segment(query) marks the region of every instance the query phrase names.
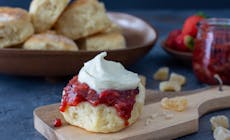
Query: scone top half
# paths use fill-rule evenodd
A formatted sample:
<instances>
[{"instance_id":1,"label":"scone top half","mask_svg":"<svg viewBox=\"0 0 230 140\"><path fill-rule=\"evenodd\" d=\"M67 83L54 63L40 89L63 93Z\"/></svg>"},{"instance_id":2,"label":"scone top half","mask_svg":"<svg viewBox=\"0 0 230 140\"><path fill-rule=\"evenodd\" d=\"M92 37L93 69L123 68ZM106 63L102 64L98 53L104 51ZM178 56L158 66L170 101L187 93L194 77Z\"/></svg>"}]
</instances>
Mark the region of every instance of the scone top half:
<instances>
[{"instance_id":1,"label":"scone top half","mask_svg":"<svg viewBox=\"0 0 230 140\"><path fill-rule=\"evenodd\" d=\"M94 59L93 59L84 64L84 67L80 71L78 75L74 77L64 89L63 94L60 110L64 117L67 122L71 124L85 129L89 131L105 133L114 132L118 131L132 124L137 120L141 113L144 104L145 94L145 88L140 84L140 80L138 75L125 69L120 63L105 60L106 53L104 52L96 56Z\"/></svg>"},{"instance_id":2,"label":"scone top half","mask_svg":"<svg viewBox=\"0 0 230 140\"><path fill-rule=\"evenodd\" d=\"M31 23L29 14L24 10L19 8L1 7L0 8L0 39L1 37L0 44L0 48L4 48L9 47L20 44L23 42L34 33L34 29L32 23Z\"/></svg>"}]
</instances>

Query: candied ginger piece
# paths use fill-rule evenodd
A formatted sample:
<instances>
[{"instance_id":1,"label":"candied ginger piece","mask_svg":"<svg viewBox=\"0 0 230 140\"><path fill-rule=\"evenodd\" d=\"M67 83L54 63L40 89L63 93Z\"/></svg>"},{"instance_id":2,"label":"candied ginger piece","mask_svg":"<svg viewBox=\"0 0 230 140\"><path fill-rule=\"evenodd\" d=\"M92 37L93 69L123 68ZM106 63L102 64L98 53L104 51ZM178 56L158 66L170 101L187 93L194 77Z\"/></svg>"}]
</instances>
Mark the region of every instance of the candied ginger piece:
<instances>
[{"instance_id":1,"label":"candied ginger piece","mask_svg":"<svg viewBox=\"0 0 230 140\"><path fill-rule=\"evenodd\" d=\"M229 128L229 121L227 117L223 115L217 115L219 116L215 116L211 117L210 122L212 126L212 130L214 130L218 127Z\"/></svg>"},{"instance_id":2,"label":"candied ginger piece","mask_svg":"<svg viewBox=\"0 0 230 140\"><path fill-rule=\"evenodd\" d=\"M188 106L188 102L186 98L184 97L180 97L170 98L170 99L166 97L167 98L163 98L161 101L161 105L163 108L176 111L181 112L185 110L186 110L187 106Z\"/></svg>"},{"instance_id":3,"label":"candied ginger piece","mask_svg":"<svg viewBox=\"0 0 230 140\"><path fill-rule=\"evenodd\" d=\"M182 75L175 73L171 73L169 81L171 81L176 82L182 86L183 85L186 83L186 78Z\"/></svg>"},{"instance_id":4,"label":"candied ginger piece","mask_svg":"<svg viewBox=\"0 0 230 140\"><path fill-rule=\"evenodd\" d=\"M157 71L153 76L154 80L163 80L161 81L166 80L168 79L169 72L169 68L167 67L163 67L157 70Z\"/></svg>"},{"instance_id":5,"label":"candied ginger piece","mask_svg":"<svg viewBox=\"0 0 230 140\"><path fill-rule=\"evenodd\" d=\"M217 127L214 131L213 136L215 140L230 140L230 131L228 129L221 127Z\"/></svg>"},{"instance_id":6,"label":"candied ginger piece","mask_svg":"<svg viewBox=\"0 0 230 140\"><path fill-rule=\"evenodd\" d=\"M160 91L164 92L167 91L177 91L175 92L181 91L181 87L179 83L178 85L178 82L168 81L163 81L165 82L161 82L159 86Z\"/></svg>"}]
</instances>

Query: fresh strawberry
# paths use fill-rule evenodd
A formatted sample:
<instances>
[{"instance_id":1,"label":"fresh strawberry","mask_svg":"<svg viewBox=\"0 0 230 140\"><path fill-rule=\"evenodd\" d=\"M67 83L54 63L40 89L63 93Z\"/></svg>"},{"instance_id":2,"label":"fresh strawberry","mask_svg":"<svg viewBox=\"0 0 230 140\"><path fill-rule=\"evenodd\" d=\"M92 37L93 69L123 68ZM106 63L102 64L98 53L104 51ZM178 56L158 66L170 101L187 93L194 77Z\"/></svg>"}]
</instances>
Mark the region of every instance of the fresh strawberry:
<instances>
[{"instance_id":1,"label":"fresh strawberry","mask_svg":"<svg viewBox=\"0 0 230 140\"><path fill-rule=\"evenodd\" d=\"M187 35L189 35L195 38L197 34L198 31L197 26L198 22L202 20L202 18L203 20L205 16L200 14L201 15L193 15L187 18L184 23L182 31L182 34Z\"/></svg>"},{"instance_id":2,"label":"fresh strawberry","mask_svg":"<svg viewBox=\"0 0 230 140\"><path fill-rule=\"evenodd\" d=\"M168 36L165 43L166 43L166 46L172 48L176 48L176 40L177 36L179 36L180 35L182 31L178 29L171 31Z\"/></svg>"},{"instance_id":3,"label":"fresh strawberry","mask_svg":"<svg viewBox=\"0 0 230 140\"><path fill-rule=\"evenodd\" d=\"M176 44L177 48L175 48L179 51L188 52L188 51L192 51L194 48L194 38L192 36L188 35L180 34L176 39Z\"/></svg>"}]
</instances>

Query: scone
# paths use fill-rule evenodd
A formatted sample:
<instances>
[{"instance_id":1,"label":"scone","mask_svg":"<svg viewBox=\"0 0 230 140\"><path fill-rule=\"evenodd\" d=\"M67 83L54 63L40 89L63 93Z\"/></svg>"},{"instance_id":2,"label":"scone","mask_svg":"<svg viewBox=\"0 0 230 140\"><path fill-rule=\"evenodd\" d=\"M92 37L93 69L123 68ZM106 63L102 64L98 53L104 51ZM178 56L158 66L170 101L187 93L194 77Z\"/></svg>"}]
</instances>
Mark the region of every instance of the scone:
<instances>
[{"instance_id":1,"label":"scone","mask_svg":"<svg viewBox=\"0 0 230 140\"><path fill-rule=\"evenodd\" d=\"M113 33L103 33L95 35L82 39L78 41L77 41L81 49L90 51L105 50L112 50L126 48L126 42L124 37L121 33L115 32L111 32Z\"/></svg>"},{"instance_id":2,"label":"scone","mask_svg":"<svg viewBox=\"0 0 230 140\"><path fill-rule=\"evenodd\" d=\"M35 31L37 33L44 32L48 30L54 25L58 18L64 10L68 4L69 2L69 0L33 0L31 3L29 12L31 16L33 25L34 25Z\"/></svg>"},{"instance_id":3,"label":"scone","mask_svg":"<svg viewBox=\"0 0 230 140\"><path fill-rule=\"evenodd\" d=\"M34 33L34 29L32 23L31 23L29 14L24 10L19 8L0 7L0 48L4 48L9 47L23 43L24 41Z\"/></svg>"},{"instance_id":4,"label":"scone","mask_svg":"<svg viewBox=\"0 0 230 140\"><path fill-rule=\"evenodd\" d=\"M56 33L50 32L45 32L47 33L43 33L34 35L31 37L24 43L23 48L29 50L59 50L72 51L76 51L78 50L78 46L76 45L74 41L64 36L55 34Z\"/></svg>"},{"instance_id":5,"label":"scone","mask_svg":"<svg viewBox=\"0 0 230 140\"><path fill-rule=\"evenodd\" d=\"M88 131L95 132L105 133L116 132L121 130L136 122L141 114L142 109L144 104L145 96L145 88L141 84L137 74L131 72L126 70L120 63L105 60L106 53L104 52L97 56L93 59L84 64L84 67L80 71L78 75L74 77L64 89L60 109L60 111L63 115L66 121L72 125L80 127Z\"/></svg>"},{"instance_id":6,"label":"scone","mask_svg":"<svg viewBox=\"0 0 230 140\"><path fill-rule=\"evenodd\" d=\"M121 27L118 27L120 26L114 23L110 23L112 24L103 32L106 33L113 33L111 32L115 33L113 32L122 33L122 31Z\"/></svg>"},{"instance_id":7,"label":"scone","mask_svg":"<svg viewBox=\"0 0 230 140\"><path fill-rule=\"evenodd\" d=\"M104 31L110 26L111 22L108 17L105 10L104 5L104 4L99 2L96 0L77 0L75 1L69 5L60 17L55 26L55 28L57 32L66 36L74 40L81 38Z\"/></svg>"}]
</instances>

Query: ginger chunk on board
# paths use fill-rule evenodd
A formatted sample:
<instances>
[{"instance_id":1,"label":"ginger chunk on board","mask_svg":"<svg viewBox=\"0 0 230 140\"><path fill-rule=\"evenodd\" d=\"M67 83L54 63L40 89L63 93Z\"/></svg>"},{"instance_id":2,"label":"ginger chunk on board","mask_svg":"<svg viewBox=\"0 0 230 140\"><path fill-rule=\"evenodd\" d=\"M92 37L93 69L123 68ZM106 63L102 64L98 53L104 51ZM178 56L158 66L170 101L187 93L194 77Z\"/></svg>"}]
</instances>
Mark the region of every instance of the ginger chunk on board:
<instances>
[{"instance_id":1,"label":"ginger chunk on board","mask_svg":"<svg viewBox=\"0 0 230 140\"><path fill-rule=\"evenodd\" d=\"M166 109L172 110L180 112L185 111L187 109L188 103L187 99L185 97L181 97L169 98L165 97L167 98L163 98L161 101L161 106Z\"/></svg>"}]
</instances>

